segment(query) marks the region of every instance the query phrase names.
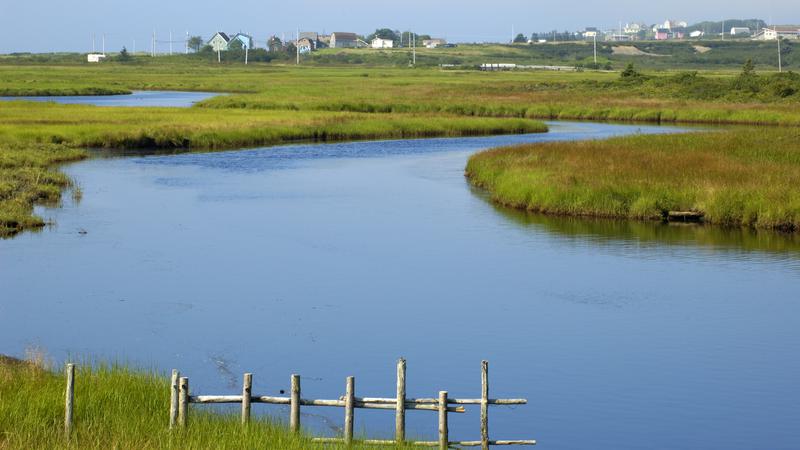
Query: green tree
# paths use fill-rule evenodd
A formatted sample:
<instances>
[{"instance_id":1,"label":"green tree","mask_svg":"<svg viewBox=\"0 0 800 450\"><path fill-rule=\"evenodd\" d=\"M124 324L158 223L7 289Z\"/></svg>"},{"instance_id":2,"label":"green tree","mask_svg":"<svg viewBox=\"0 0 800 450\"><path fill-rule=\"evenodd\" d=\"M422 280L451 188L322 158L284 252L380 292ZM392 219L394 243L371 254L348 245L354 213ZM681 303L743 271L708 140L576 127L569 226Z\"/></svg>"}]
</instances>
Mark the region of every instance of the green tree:
<instances>
[{"instance_id":1,"label":"green tree","mask_svg":"<svg viewBox=\"0 0 800 450\"><path fill-rule=\"evenodd\" d=\"M748 59L743 66L741 76L746 77L752 76L755 75L755 67L752 61L752 59Z\"/></svg>"},{"instance_id":2,"label":"green tree","mask_svg":"<svg viewBox=\"0 0 800 450\"><path fill-rule=\"evenodd\" d=\"M189 38L188 43L188 47L193 51L196 53L200 51L203 46L204 42L201 36L193 36Z\"/></svg>"},{"instance_id":3,"label":"green tree","mask_svg":"<svg viewBox=\"0 0 800 450\"><path fill-rule=\"evenodd\" d=\"M513 43L527 43L527 39L525 35L521 33L517 34L513 41Z\"/></svg>"},{"instance_id":4,"label":"green tree","mask_svg":"<svg viewBox=\"0 0 800 450\"><path fill-rule=\"evenodd\" d=\"M629 63L626 67L622 72L620 76L622 80L633 80L640 79L643 75L635 69L633 63Z\"/></svg>"},{"instance_id":5,"label":"green tree","mask_svg":"<svg viewBox=\"0 0 800 450\"><path fill-rule=\"evenodd\" d=\"M391 40L394 42L399 43L400 37L399 32L397 32L387 28L381 28L383 29L378 29L373 33L367 36L366 42L369 42L376 38Z\"/></svg>"},{"instance_id":6,"label":"green tree","mask_svg":"<svg viewBox=\"0 0 800 450\"><path fill-rule=\"evenodd\" d=\"M127 62L131 60L132 58L130 54L125 46L123 46L123 47L119 54L117 58L118 61L123 62Z\"/></svg>"}]
</instances>

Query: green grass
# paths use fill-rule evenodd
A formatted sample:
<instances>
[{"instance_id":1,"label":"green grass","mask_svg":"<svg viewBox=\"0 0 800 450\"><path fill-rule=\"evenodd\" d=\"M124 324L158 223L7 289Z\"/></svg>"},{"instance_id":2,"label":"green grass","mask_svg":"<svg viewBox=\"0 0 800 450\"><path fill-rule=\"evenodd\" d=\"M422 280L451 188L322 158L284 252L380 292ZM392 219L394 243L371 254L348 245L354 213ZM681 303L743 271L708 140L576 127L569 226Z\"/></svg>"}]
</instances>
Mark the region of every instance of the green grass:
<instances>
[{"instance_id":1,"label":"green grass","mask_svg":"<svg viewBox=\"0 0 800 450\"><path fill-rule=\"evenodd\" d=\"M167 375L116 365L80 366L76 371L74 431L68 444L64 438L64 396L65 382L62 374L46 369L40 358L37 362L22 361L0 355L0 449L56 449L63 448L86 449L197 449L216 448L223 449L260 448L293 450L320 448L331 449L346 448L342 445L315 445L307 435L294 436L287 429L286 425L268 417L255 417L249 427L244 429L237 414L216 412L211 408L190 407L189 428L170 432L168 428L169 383ZM354 448L365 448L357 443Z\"/></svg>"},{"instance_id":2,"label":"green grass","mask_svg":"<svg viewBox=\"0 0 800 450\"><path fill-rule=\"evenodd\" d=\"M55 205L60 201L62 190L72 185L71 179L56 169L56 164L79 160L87 156L86 151L54 145L29 145L19 146L0 144L0 237L9 236L23 230L41 227L45 225L44 219L33 214L33 205L37 203Z\"/></svg>"},{"instance_id":3,"label":"green grass","mask_svg":"<svg viewBox=\"0 0 800 450\"><path fill-rule=\"evenodd\" d=\"M796 188L800 183L800 130L793 128L740 128L722 132L628 137L599 141L538 144L492 150L474 155L468 162L466 173L473 184L487 189L494 200L504 205L548 214L653 220L663 220L669 211L689 211L701 213L705 222L729 226L796 231L800 228L800 192Z\"/></svg>"}]
</instances>

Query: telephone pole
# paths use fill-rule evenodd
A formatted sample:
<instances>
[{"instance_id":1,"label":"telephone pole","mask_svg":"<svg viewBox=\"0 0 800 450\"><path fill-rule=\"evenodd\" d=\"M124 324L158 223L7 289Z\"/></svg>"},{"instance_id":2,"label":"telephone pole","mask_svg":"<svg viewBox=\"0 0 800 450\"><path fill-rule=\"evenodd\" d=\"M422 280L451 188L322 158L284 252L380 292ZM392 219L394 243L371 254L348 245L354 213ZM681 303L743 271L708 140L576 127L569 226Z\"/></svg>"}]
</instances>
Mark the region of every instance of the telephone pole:
<instances>
[{"instance_id":1,"label":"telephone pole","mask_svg":"<svg viewBox=\"0 0 800 450\"><path fill-rule=\"evenodd\" d=\"M105 55L105 34L103 34L102 37L102 54Z\"/></svg>"},{"instance_id":2,"label":"telephone pole","mask_svg":"<svg viewBox=\"0 0 800 450\"><path fill-rule=\"evenodd\" d=\"M299 41L299 37L300 29L298 26L295 44L296 48L296 64L299 65L300 63L300 58Z\"/></svg>"},{"instance_id":3,"label":"telephone pole","mask_svg":"<svg viewBox=\"0 0 800 450\"><path fill-rule=\"evenodd\" d=\"M170 57L173 53L173 37L172 30L169 30L169 51Z\"/></svg>"},{"instance_id":4,"label":"telephone pole","mask_svg":"<svg viewBox=\"0 0 800 450\"><path fill-rule=\"evenodd\" d=\"M596 31L593 38L593 47L594 59L595 69L597 69L597 36Z\"/></svg>"},{"instance_id":5,"label":"telephone pole","mask_svg":"<svg viewBox=\"0 0 800 450\"><path fill-rule=\"evenodd\" d=\"M156 31L154 30L152 34L151 41L151 57L155 57L156 53Z\"/></svg>"},{"instance_id":6,"label":"telephone pole","mask_svg":"<svg viewBox=\"0 0 800 450\"><path fill-rule=\"evenodd\" d=\"M778 61L779 73L782 72L782 65L781 38L777 31L777 27L775 28L778 45Z\"/></svg>"},{"instance_id":7,"label":"telephone pole","mask_svg":"<svg viewBox=\"0 0 800 450\"><path fill-rule=\"evenodd\" d=\"M188 56L189 50L189 33L187 29L186 33L185 48L185 54L187 54Z\"/></svg>"},{"instance_id":8,"label":"telephone pole","mask_svg":"<svg viewBox=\"0 0 800 450\"><path fill-rule=\"evenodd\" d=\"M92 34L92 53L96 53L96 41L95 34Z\"/></svg>"}]
</instances>

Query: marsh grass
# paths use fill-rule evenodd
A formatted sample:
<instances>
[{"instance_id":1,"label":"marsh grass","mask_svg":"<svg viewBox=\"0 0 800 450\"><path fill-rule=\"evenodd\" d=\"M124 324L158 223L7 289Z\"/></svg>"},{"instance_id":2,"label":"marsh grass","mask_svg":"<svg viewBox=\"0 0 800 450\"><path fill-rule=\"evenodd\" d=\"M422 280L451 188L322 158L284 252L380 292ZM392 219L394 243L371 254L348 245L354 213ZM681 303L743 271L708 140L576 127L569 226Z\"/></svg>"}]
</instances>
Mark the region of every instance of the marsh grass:
<instances>
[{"instance_id":1,"label":"marsh grass","mask_svg":"<svg viewBox=\"0 0 800 450\"><path fill-rule=\"evenodd\" d=\"M39 145L8 145L0 144L0 237L13 235L25 229L41 227L45 224L43 219L33 214L33 205L38 204L58 204L63 190L72 184L70 178L57 170L56 165L61 163L79 160L86 157L87 153L83 150L49 144Z\"/></svg>"},{"instance_id":2,"label":"marsh grass","mask_svg":"<svg viewBox=\"0 0 800 450\"><path fill-rule=\"evenodd\" d=\"M245 430L241 425L238 414L216 412L212 409L192 408L189 427L185 430L169 431L167 426L169 397L167 376L153 371L143 371L120 365L79 365L76 372L75 419L74 432L68 444L64 438L64 379L62 374L47 368L36 362L18 360L0 355L0 449L54 449L63 448L86 449L203 449L210 448L227 449L258 448L294 450L319 448L332 449L345 448L337 445L314 445L306 435L295 436L288 432L286 425L268 417L258 416Z\"/></svg>"},{"instance_id":3,"label":"marsh grass","mask_svg":"<svg viewBox=\"0 0 800 450\"><path fill-rule=\"evenodd\" d=\"M646 136L642 135L597 141L537 144L497 149L477 154L470 158L465 172L472 183L488 190L494 200L504 205L549 214L655 220L663 220L669 211L689 211L701 213L706 222L730 226L797 231L800 227L800 170L800 130L793 128L741 128L720 132Z\"/></svg>"}]
</instances>

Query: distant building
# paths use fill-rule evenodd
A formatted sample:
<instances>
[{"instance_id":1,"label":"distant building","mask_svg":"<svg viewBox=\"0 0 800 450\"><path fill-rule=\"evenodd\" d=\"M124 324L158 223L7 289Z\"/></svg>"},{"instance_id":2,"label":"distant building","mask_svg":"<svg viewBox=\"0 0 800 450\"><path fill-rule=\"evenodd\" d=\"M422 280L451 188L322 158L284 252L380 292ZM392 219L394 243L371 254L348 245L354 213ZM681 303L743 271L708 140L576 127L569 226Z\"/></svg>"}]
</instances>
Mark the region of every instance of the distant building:
<instances>
[{"instance_id":1,"label":"distant building","mask_svg":"<svg viewBox=\"0 0 800 450\"><path fill-rule=\"evenodd\" d=\"M433 39L423 40L422 42L423 46L431 49L447 45L447 43L445 39L431 38Z\"/></svg>"},{"instance_id":2,"label":"distant building","mask_svg":"<svg viewBox=\"0 0 800 450\"><path fill-rule=\"evenodd\" d=\"M330 48L354 48L358 47L358 38L357 34L348 32L335 32L331 34L330 41Z\"/></svg>"},{"instance_id":3,"label":"distant building","mask_svg":"<svg viewBox=\"0 0 800 450\"><path fill-rule=\"evenodd\" d=\"M698 30L690 32L690 37L693 38L698 38L703 37L705 33L702 31Z\"/></svg>"},{"instance_id":4,"label":"distant building","mask_svg":"<svg viewBox=\"0 0 800 450\"><path fill-rule=\"evenodd\" d=\"M102 61L102 60L106 58L106 54L91 53L87 55L87 61L90 63L98 63Z\"/></svg>"},{"instance_id":5,"label":"distant building","mask_svg":"<svg viewBox=\"0 0 800 450\"><path fill-rule=\"evenodd\" d=\"M212 37L207 43L215 52L220 51L227 51L229 43L231 39L226 33L222 32L217 32Z\"/></svg>"},{"instance_id":6,"label":"distant building","mask_svg":"<svg viewBox=\"0 0 800 450\"><path fill-rule=\"evenodd\" d=\"M751 32L750 28L748 27L732 27L730 30L730 35L733 36L750 36Z\"/></svg>"},{"instance_id":7,"label":"distant building","mask_svg":"<svg viewBox=\"0 0 800 450\"><path fill-rule=\"evenodd\" d=\"M303 37L297 41L296 44L297 51L302 54L308 53L314 51L316 48L316 42L306 37Z\"/></svg>"},{"instance_id":8,"label":"distant building","mask_svg":"<svg viewBox=\"0 0 800 450\"><path fill-rule=\"evenodd\" d=\"M241 33L237 33L231 38L228 43L228 47L230 48L230 44L236 41L240 41L242 48L253 49L253 38L246 34Z\"/></svg>"},{"instance_id":9,"label":"distant building","mask_svg":"<svg viewBox=\"0 0 800 450\"><path fill-rule=\"evenodd\" d=\"M754 36L753 39L758 40L776 40L780 37L782 39L800 39L800 25L775 25L763 29Z\"/></svg>"},{"instance_id":10,"label":"distant building","mask_svg":"<svg viewBox=\"0 0 800 450\"><path fill-rule=\"evenodd\" d=\"M370 46L374 49L382 49L393 48L394 44L393 40L388 39L384 39L376 37L372 41Z\"/></svg>"},{"instance_id":11,"label":"distant building","mask_svg":"<svg viewBox=\"0 0 800 450\"><path fill-rule=\"evenodd\" d=\"M582 34L582 35L584 39L593 39L599 36L599 31L597 28L593 27L587 27L583 33Z\"/></svg>"},{"instance_id":12,"label":"distant building","mask_svg":"<svg viewBox=\"0 0 800 450\"><path fill-rule=\"evenodd\" d=\"M662 28L658 28L655 32L654 38L657 40L668 40L670 37L670 31L667 29Z\"/></svg>"},{"instance_id":13,"label":"distant building","mask_svg":"<svg viewBox=\"0 0 800 450\"><path fill-rule=\"evenodd\" d=\"M625 34L637 34L646 29L646 25L638 23L630 23L626 24L623 30L624 35Z\"/></svg>"}]
</instances>

